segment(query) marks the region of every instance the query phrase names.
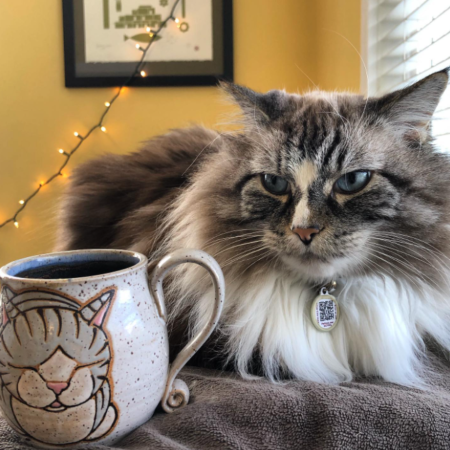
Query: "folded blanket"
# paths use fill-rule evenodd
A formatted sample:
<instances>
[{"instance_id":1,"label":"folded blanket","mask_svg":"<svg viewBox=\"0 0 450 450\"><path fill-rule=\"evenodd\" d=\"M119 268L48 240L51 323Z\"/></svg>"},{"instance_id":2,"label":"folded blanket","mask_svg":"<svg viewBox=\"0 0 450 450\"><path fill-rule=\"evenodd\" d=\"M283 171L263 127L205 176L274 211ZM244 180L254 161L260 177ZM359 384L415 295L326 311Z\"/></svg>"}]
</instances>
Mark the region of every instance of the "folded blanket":
<instances>
[{"instance_id":1,"label":"folded blanket","mask_svg":"<svg viewBox=\"0 0 450 450\"><path fill-rule=\"evenodd\" d=\"M191 388L191 400L188 406L172 414L167 414L159 410L150 421L123 439L115 448L126 450L171 449L240 449L244 450L289 449L450 449L450 366L444 359L431 355L431 361L436 373L430 380L433 384L432 388L425 390L407 388L377 380L362 380L335 386L325 385L309 382L293 381L276 385L263 380L244 381L234 374L190 367L184 370L180 376ZM0 418L0 450L13 450L29 448L19 442L4 420ZM106 450L107 446L95 445L90 448Z\"/></svg>"}]
</instances>

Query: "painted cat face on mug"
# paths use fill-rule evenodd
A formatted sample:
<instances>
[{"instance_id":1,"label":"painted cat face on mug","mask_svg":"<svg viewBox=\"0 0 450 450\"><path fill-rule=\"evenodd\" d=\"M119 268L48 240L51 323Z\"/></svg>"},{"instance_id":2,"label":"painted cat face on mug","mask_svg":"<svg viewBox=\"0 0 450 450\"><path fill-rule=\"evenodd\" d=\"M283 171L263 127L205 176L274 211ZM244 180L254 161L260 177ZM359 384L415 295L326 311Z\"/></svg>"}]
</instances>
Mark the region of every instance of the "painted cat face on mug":
<instances>
[{"instance_id":1,"label":"painted cat face on mug","mask_svg":"<svg viewBox=\"0 0 450 450\"><path fill-rule=\"evenodd\" d=\"M111 389L108 373L111 362L112 351L108 337L103 327L108 311L115 294L115 287L103 290L82 307L73 299L49 290L28 290L17 293L5 286L2 292L2 310L3 324L0 333L0 362L1 394L10 408L8 416L18 429L43 442L59 444L77 442L87 438L92 439L100 436L98 430L105 432L112 427L117 415L114 405L110 403ZM36 414L42 415L43 423L59 422L62 428L70 424L72 431L67 438L67 428L64 432L64 443L56 425L49 434L49 426L30 428L27 418Z\"/></svg>"}]
</instances>

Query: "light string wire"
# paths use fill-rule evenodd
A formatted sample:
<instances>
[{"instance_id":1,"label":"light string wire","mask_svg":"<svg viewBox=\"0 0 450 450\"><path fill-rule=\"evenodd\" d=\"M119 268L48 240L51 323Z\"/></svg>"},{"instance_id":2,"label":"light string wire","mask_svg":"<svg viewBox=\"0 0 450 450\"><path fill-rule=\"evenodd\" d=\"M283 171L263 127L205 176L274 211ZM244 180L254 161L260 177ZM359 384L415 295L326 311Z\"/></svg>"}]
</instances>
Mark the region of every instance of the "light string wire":
<instances>
[{"instance_id":1,"label":"light string wire","mask_svg":"<svg viewBox=\"0 0 450 450\"><path fill-rule=\"evenodd\" d=\"M146 29L149 34L150 38L149 42L146 47L141 47L138 43L135 47L143 53L133 72L119 88L117 93L107 102L105 102L105 109L97 123L91 127L85 135L80 135L77 131L73 134L80 139L77 145L67 152L62 149L58 150L60 154L64 155L66 159L55 173L49 177L46 181L41 181L36 189L27 197L19 201L20 207L15 211L14 215L0 224L0 229L10 223L14 223L17 229L19 227L18 216L27 206L32 199L37 195L44 186L49 184L60 176L63 176L62 170L66 167L73 155L97 128L106 133L106 129L103 125L103 121L114 103L121 93L124 87L127 87L138 74L143 77L147 75L145 71L141 70L146 55L148 50L167 23L172 20L176 23L178 28L180 27L179 19L174 16L175 9L181 0L175 0L168 17L160 23L158 28L154 31L147 27Z\"/></svg>"}]
</instances>

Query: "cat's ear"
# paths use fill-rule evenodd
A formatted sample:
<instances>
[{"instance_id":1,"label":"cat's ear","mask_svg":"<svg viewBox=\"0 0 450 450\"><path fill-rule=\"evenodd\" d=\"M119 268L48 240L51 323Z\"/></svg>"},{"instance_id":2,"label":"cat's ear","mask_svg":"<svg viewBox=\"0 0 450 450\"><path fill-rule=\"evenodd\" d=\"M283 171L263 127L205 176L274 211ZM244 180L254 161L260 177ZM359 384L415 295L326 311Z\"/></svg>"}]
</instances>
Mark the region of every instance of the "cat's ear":
<instances>
[{"instance_id":1,"label":"cat's ear","mask_svg":"<svg viewBox=\"0 0 450 450\"><path fill-rule=\"evenodd\" d=\"M239 106L244 114L245 118L249 121L257 124L266 125L280 117L284 113L288 107L288 95L283 91L277 90L273 90L263 94L254 91L246 87L231 83L222 81L219 86L226 92L233 102Z\"/></svg>"},{"instance_id":2,"label":"cat's ear","mask_svg":"<svg viewBox=\"0 0 450 450\"><path fill-rule=\"evenodd\" d=\"M409 141L423 142L428 137L429 131L429 125L440 99L448 84L449 80L449 68L432 74L408 87L386 95L378 99L374 99L377 114L384 117Z\"/></svg>"},{"instance_id":3,"label":"cat's ear","mask_svg":"<svg viewBox=\"0 0 450 450\"><path fill-rule=\"evenodd\" d=\"M88 321L90 324L95 325L101 328L104 323L106 315L116 294L117 288L115 287L111 287L97 295L89 301L86 305L81 308L80 312L84 319Z\"/></svg>"}]
</instances>

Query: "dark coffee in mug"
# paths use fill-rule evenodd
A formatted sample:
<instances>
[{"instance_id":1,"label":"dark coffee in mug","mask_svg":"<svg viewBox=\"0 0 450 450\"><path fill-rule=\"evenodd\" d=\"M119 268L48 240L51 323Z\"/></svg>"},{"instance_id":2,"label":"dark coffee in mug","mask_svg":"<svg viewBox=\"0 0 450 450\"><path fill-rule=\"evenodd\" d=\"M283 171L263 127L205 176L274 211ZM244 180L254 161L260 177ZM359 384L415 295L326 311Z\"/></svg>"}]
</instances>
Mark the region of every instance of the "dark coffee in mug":
<instances>
[{"instance_id":1,"label":"dark coffee in mug","mask_svg":"<svg viewBox=\"0 0 450 450\"><path fill-rule=\"evenodd\" d=\"M123 270L131 267L139 261L137 259L136 262L118 261L91 261L80 263L52 264L37 267L19 272L16 276L21 278L34 279L71 279L85 277L95 276Z\"/></svg>"}]
</instances>

